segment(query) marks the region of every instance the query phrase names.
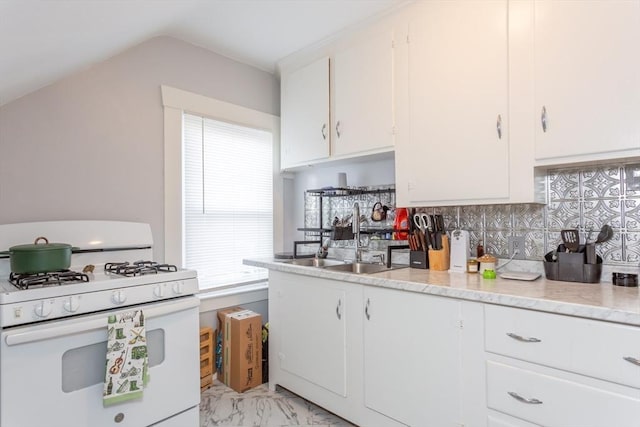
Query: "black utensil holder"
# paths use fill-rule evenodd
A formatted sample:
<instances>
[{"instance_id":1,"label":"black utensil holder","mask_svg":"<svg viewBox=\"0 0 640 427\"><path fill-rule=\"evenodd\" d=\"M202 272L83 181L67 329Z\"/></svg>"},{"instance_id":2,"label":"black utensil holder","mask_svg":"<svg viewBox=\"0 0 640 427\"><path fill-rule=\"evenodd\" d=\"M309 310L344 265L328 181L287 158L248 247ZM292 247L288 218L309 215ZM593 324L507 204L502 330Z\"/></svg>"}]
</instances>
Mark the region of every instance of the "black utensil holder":
<instances>
[{"instance_id":1,"label":"black utensil holder","mask_svg":"<svg viewBox=\"0 0 640 427\"><path fill-rule=\"evenodd\" d=\"M581 252L575 253L569 253L557 251L557 260L553 261L553 252L547 253L544 258L543 263L546 278L550 280L561 281L589 283L596 283L600 282L602 270L602 257L596 256L596 264L587 264L586 261L585 253Z\"/></svg>"}]
</instances>

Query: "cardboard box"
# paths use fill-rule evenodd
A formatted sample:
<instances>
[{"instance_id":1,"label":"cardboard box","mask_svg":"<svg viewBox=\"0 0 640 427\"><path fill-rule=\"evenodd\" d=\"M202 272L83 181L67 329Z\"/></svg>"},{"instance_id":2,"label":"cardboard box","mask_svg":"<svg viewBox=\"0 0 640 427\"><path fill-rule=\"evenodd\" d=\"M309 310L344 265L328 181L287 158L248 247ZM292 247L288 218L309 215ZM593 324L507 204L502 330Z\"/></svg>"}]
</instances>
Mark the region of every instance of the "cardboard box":
<instances>
[{"instance_id":1,"label":"cardboard box","mask_svg":"<svg viewBox=\"0 0 640 427\"><path fill-rule=\"evenodd\" d=\"M216 354L216 358L223 358L225 353L224 346L224 334L225 322L227 315L244 310L242 307L231 307L223 309L217 311L218 325L217 334L220 335L220 340L222 343L222 349L220 354ZM218 367L217 372L217 378L219 381L224 383L224 362L217 360L215 365ZM218 338L216 340L216 347L217 349Z\"/></svg>"},{"instance_id":2,"label":"cardboard box","mask_svg":"<svg viewBox=\"0 0 640 427\"><path fill-rule=\"evenodd\" d=\"M244 310L231 313L226 315L224 324L223 353L224 378L223 383L238 392L242 392L262 384L262 322L261 315L249 310Z\"/></svg>"}]
</instances>

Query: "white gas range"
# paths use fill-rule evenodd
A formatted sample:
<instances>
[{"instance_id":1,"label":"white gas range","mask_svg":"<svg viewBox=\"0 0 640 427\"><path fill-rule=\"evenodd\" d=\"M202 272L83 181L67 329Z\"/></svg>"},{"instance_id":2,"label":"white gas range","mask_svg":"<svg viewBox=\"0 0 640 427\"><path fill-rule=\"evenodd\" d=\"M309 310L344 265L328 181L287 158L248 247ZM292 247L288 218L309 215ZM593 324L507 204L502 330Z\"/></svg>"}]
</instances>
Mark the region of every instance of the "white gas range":
<instances>
[{"instance_id":1,"label":"white gas range","mask_svg":"<svg viewBox=\"0 0 640 427\"><path fill-rule=\"evenodd\" d=\"M10 257L0 254L0 326L3 330L0 345L0 424L4 427L41 425L58 426L197 426L199 422L199 360L198 279L195 271L153 263L153 241L149 224L106 221L57 221L0 225L0 252L20 244L31 243L37 236L45 236L52 242L68 243L73 246L70 278L68 272L23 277L11 274ZM143 310L146 320L150 381L143 398L103 407L108 317L133 310Z\"/></svg>"}]
</instances>

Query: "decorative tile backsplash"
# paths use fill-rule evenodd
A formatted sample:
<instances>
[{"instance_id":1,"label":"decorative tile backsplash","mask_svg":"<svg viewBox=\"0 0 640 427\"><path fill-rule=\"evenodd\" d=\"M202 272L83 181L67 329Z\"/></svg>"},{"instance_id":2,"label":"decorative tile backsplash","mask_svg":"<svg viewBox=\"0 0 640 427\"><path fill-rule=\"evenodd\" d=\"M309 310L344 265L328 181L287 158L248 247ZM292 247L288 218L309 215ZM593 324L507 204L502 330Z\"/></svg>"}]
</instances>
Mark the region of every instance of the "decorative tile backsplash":
<instances>
[{"instance_id":1,"label":"decorative tile backsplash","mask_svg":"<svg viewBox=\"0 0 640 427\"><path fill-rule=\"evenodd\" d=\"M578 168L550 170L546 177L547 205L527 204L502 205L460 206L428 208L417 208L422 212L443 214L447 230L461 228L470 231L471 249L473 255L479 240L483 241L485 251L501 258L510 258L507 241L509 236L524 236L526 260L541 260L546 252L551 251L561 243L560 230L578 228L583 243L587 239L594 242L603 224L609 224L614 230L613 239L598 245L596 249L606 265L640 265L640 165L613 164ZM323 226L328 228L335 215L341 217L349 214L357 198L363 214L367 215L381 195L368 194L356 196L330 198L330 203L323 204ZM305 197L305 227L317 227L319 222L318 197ZM369 245L371 250L383 250L390 241L372 239ZM353 241L332 242L333 247L349 247ZM393 227L393 211L390 211L388 220L379 226ZM383 201L388 207L395 207L395 197Z\"/></svg>"},{"instance_id":2,"label":"decorative tile backsplash","mask_svg":"<svg viewBox=\"0 0 640 427\"><path fill-rule=\"evenodd\" d=\"M510 257L507 242L509 236L524 236L526 259L541 260L546 252L552 251L561 242L560 231L564 229L577 228L581 236L581 242L594 241L603 225L608 224L614 229L614 236L610 241L597 245L597 253L602 257L605 264L624 265L638 265L640 261L640 189L635 180L640 171L640 165L612 165L552 170L546 175L547 205L526 204L504 205L467 206L419 209L428 213L443 213L448 231L458 227L470 231L472 254L481 239L486 251L502 258Z\"/></svg>"}]
</instances>

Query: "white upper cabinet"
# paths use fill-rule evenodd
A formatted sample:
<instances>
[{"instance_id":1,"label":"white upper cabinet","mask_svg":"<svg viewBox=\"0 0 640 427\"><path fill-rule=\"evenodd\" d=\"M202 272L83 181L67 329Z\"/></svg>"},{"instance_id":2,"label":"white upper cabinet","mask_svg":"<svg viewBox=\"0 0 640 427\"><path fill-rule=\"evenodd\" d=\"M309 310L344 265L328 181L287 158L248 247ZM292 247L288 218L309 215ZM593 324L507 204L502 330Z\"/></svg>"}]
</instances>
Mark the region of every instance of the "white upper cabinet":
<instances>
[{"instance_id":1,"label":"white upper cabinet","mask_svg":"<svg viewBox=\"0 0 640 427\"><path fill-rule=\"evenodd\" d=\"M539 164L567 163L577 161L617 158L640 154L640 1L634 0L569 1L542 0L534 2L535 99L536 119L535 136L536 140L535 157Z\"/></svg>"},{"instance_id":2,"label":"white upper cabinet","mask_svg":"<svg viewBox=\"0 0 640 427\"><path fill-rule=\"evenodd\" d=\"M283 75L281 81L281 165L283 169L327 158L330 152L329 90L329 58L325 57L299 69Z\"/></svg>"},{"instance_id":3,"label":"white upper cabinet","mask_svg":"<svg viewBox=\"0 0 640 427\"><path fill-rule=\"evenodd\" d=\"M285 63L281 81L281 113L282 121L281 164L282 170L337 159L391 152L394 144L394 29L392 24L385 23L362 31L322 49L328 56L301 67L297 64Z\"/></svg>"},{"instance_id":4,"label":"white upper cabinet","mask_svg":"<svg viewBox=\"0 0 640 427\"><path fill-rule=\"evenodd\" d=\"M393 31L389 30L377 34L336 53L333 63L333 80L332 147L331 156L347 156L359 153L365 153L387 148L391 149L393 145L393 129L394 125L393 106L393 70L394 64Z\"/></svg>"},{"instance_id":5,"label":"white upper cabinet","mask_svg":"<svg viewBox=\"0 0 640 427\"><path fill-rule=\"evenodd\" d=\"M482 199L507 201L509 196L509 132L508 89L508 14L507 1L438 1L420 2L409 24L408 71L409 133L400 129L396 144L396 186L399 206L420 206L439 205L450 202L478 202Z\"/></svg>"}]
</instances>

